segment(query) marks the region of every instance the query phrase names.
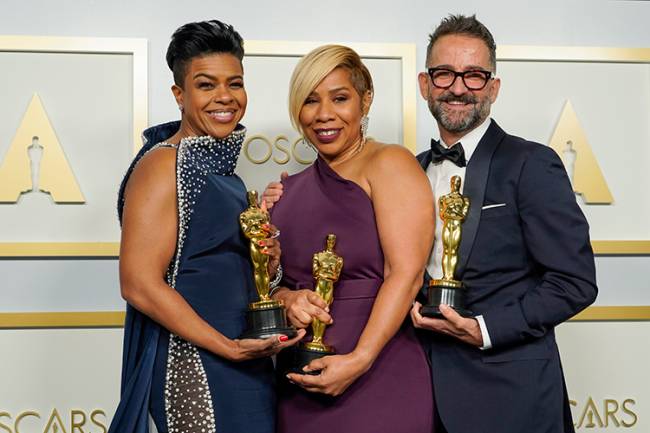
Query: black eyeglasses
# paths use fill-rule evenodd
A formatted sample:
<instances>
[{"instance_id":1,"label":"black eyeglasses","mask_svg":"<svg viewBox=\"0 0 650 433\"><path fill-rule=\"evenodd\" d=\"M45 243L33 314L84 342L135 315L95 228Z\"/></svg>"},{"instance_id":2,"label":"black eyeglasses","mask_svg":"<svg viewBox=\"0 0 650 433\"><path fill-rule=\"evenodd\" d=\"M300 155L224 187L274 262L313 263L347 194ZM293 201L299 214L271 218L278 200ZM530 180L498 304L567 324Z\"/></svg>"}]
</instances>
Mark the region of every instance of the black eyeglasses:
<instances>
[{"instance_id":1,"label":"black eyeglasses","mask_svg":"<svg viewBox=\"0 0 650 433\"><path fill-rule=\"evenodd\" d=\"M438 88L445 89L450 88L458 77L461 77L464 84L469 90L482 90L487 84L492 77L492 72L481 70L470 70L462 72L457 72L449 69L436 67L434 68L428 68L427 72L431 79L434 86Z\"/></svg>"}]
</instances>

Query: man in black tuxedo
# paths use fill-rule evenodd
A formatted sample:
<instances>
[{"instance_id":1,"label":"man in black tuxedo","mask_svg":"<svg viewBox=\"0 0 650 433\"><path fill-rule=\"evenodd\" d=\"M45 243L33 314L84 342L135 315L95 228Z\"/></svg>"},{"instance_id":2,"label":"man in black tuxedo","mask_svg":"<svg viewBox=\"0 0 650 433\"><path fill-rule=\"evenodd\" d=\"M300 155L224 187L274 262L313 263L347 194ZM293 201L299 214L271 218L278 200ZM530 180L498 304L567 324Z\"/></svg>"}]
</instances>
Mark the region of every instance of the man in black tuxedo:
<instances>
[{"instance_id":1,"label":"man in black tuxedo","mask_svg":"<svg viewBox=\"0 0 650 433\"><path fill-rule=\"evenodd\" d=\"M438 125L440 141L432 140L431 148L417 157L430 179L436 198L449 193L450 177L458 174L463 180L463 194L470 199L469 213L464 221L455 278L464 282L467 288L467 307L477 316L465 319L448 307L440 306L446 320L421 317L419 301L410 312L413 323L418 328L431 361L438 427L438 433L499 433L574 432L554 328L592 303L597 295L593 254L589 239L589 227L578 205L560 158L549 147L507 134L489 117L491 105L498 96L500 81L496 76L496 47L490 31L474 17L451 15L443 20L430 37L427 53L427 71L419 74L419 87ZM427 271L432 278L441 278L441 221L437 215L436 239Z\"/></svg>"}]
</instances>

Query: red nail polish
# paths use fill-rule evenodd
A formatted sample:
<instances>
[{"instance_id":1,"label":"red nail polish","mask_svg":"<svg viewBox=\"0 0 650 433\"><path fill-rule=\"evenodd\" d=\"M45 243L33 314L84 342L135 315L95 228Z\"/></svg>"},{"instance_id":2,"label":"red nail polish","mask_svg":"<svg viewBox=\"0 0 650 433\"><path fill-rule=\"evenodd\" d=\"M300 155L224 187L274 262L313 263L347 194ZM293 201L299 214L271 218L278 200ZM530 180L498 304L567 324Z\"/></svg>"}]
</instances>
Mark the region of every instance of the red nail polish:
<instances>
[{"instance_id":1,"label":"red nail polish","mask_svg":"<svg viewBox=\"0 0 650 433\"><path fill-rule=\"evenodd\" d=\"M284 342L288 340L289 339L288 336L282 335L279 337L279 341Z\"/></svg>"}]
</instances>

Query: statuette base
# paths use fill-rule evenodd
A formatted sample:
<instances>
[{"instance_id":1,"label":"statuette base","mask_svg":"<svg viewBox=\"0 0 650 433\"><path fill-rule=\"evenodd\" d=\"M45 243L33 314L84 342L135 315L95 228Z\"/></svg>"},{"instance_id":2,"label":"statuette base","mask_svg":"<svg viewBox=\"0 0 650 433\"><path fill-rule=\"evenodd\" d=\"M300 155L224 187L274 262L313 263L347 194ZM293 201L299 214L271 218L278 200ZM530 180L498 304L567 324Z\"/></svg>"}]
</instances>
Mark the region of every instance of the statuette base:
<instances>
[{"instance_id":1,"label":"statuette base","mask_svg":"<svg viewBox=\"0 0 650 433\"><path fill-rule=\"evenodd\" d=\"M281 307L284 305L282 301L268 300L264 300L262 301L256 302L249 304L249 310L261 310L272 309L276 308Z\"/></svg>"},{"instance_id":2,"label":"statuette base","mask_svg":"<svg viewBox=\"0 0 650 433\"><path fill-rule=\"evenodd\" d=\"M454 309L457 313L463 317L473 317L474 313L465 307L466 289L462 282L454 280L449 280L435 279L430 282L427 293L427 303L421 308L420 313L422 316L434 318L445 319L439 309L440 304L445 304Z\"/></svg>"},{"instance_id":3,"label":"statuette base","mask_svg":"<svg viewBox=\"0 0 650 433\"><path fill-rule=\"evenodd\" d=\"M335 350L333 347L317 343L313 344L310 342L306 343L302 343L297 347L287 351L279 362L280 371L287 373L292 373L314 375L320 374L320 370L307 372L303 371L303 368L316 359L322 358L322 357L336 354Z\"/></svg>"},{"instance_id":4,"label":"statuette base","mask_svg":"<svg viewBox=\"0 0 650 433\"><path fill-rule=\"evenodd\" d=\"M272 306L268 306L264 308L254 308L252 303L246 314L246 318L247 328L239 338L244 339L265 339L277 335L285 335L290 338L296 337L297 333L296 329L289 325L286 318L286 312L284 306L280 303L275 303L278 305Z\"/></svg>"}]
</instances>

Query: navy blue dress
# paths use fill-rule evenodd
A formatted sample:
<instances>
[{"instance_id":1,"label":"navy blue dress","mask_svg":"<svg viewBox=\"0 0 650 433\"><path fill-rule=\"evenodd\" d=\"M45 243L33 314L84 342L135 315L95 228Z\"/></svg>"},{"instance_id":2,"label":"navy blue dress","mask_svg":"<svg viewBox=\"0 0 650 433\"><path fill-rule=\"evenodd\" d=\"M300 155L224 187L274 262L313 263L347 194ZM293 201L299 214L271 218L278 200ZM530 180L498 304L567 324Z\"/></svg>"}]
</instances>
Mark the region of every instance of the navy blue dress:
<instances>
[{"instance_id":1,"label":"navy blue dress","mask_svg":"<svg viewBox=\"0 0 650 433\"><path fill-rule=\"evenodd\" d=\"M270 358L234 363L195 346L170 333L128 305L125 330L121 401L109 431L123 433L148 433L148 412L152 416L159 432L229 432L272 433L275 429L275 401L272 366ZM245 132L241 126L230 136L220 140L209 137L184 138L177 147L177 185L179 224L176 254L168 272L168 283L177 290L201 317L228 338L237 338L244 330L246 305L256 299L248 246L238 224L238 216L247 206L245 186L234 170ZM155 143L172 135L178 128L177 122L149 129L145 134L149 141ZM153 147L146 145L135 161ZM118 208L121 217L122 190Z\"/></svg>"}]
</instances>

